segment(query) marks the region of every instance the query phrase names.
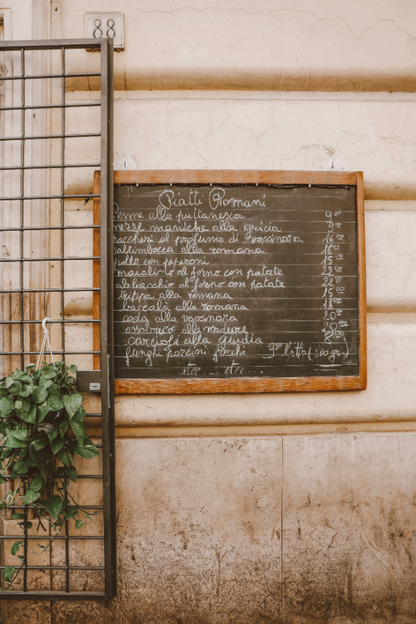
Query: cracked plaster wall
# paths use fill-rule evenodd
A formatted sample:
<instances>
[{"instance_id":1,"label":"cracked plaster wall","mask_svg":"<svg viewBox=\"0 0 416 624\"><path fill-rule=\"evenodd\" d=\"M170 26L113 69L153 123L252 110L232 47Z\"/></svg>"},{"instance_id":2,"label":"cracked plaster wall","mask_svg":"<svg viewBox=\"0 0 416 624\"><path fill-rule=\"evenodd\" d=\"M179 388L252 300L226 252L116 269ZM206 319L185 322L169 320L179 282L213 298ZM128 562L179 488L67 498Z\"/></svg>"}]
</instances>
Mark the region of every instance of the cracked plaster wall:
<instances>
[{"instance_id":1,"label":"cracked plaster wall","mask_svg":"<svg viewBox=\"0 0 416 624\"><path fill-rule=\"evenodd\" d=\"M416 361L413 357L416 303L416 259L414 249L416 226L415 146L416 142L416 97L412 94L312 94L247 94L200 92L175 94L166 92L117 92L115 106L115 167L133 169L249 168L254 169L312 169L363 170L365 179L368 300L369 380L368 391L361 393L344 393L342 402L337 400L338 394L238 396L231 395L204 397L175 396L121 397L117 399L116 421L121 433L123 428L135 428L135 435L145 434L138 427L269 425L280 423L334 423L411 421L415 417ZM91 179L78 177L73 183L86 191L90 190ZM76 119L79 129L88 130L88 115ZM73 213L75 218L91 219L91 212L77 212ZM81 148L78 144L75 152L68 151L68 158L77 159ZM75 91L70 97L80 102L86 95ZM71 305L75 313L77 305L86 307L87 301L73 301Z\"/></svg>"},{"instance_id":2,"label":"cracked plaster wall","mask_svg":"<svg viewBox=\"0 0 416 624\"><path fill-rule=\"evenodd\" d=\"M331 94L277 93L193 92L124 92L116 92L115 113L115 168L172 169L195 168L329 170L364 170L365 198L369 200L416 200L416 159L414 147L416 143L416 96L412 94ZM76 145L68 144L68 159L75 161L77 157L93 158L97 143L86 139ZM72 122L82 132L91 128L93 113L79 111ZM68 191L82 188L86 192L91 186L90 175L86 172L72 181L69 174ZM69 95L72 101L81 102L88 94L76 92ZM73 127L68 120L69 131Z\"/></svg>"},{"instance_id":3,"label":"cracked plaster wall","mask_svg":"<svg viewBox=\"0 0 416 624\"><path fill-rule=\"evenodd\" d=\"M111 0L73 0L61 3L63 37L84 37L84 11L123 11L125 15L125 50L115 57L116 89L197 89L228 88L262 90L386 90L413 91L416 79L416 4L411 0L366 0L262 0L258 1L210 0L147 0L133 3L128 0L119 0L116 7ZM92 66L96 59L90 54L79 54L77 66Z\"/></svg>"},{"instance_id":4,"label":"cracked plaster wall","mask_svg":"<svg viewBox=\"0 0 416 624\"><path fill-rule=\"evenodd\" d=\"M250 93L236 98L230 93L210 98L208 94L193 98L184 94L173 98L165 91L164 96L154 97L150 92L135 98L133 93L120 93L115 106L115 168L124 168L124 154L134 161L127 167L163 169L196 168L315 170L364 170L366 199L416 199L416 111L416 96L411 96L386 95L380 100L373 96L369 99L358 95L354 98L336 97L327 98L325 94L316 94L313 100L306 94L265 94L261 97L252 97Z\"/></svg>"},{"instance_id":5,"label":"cracked plaster wall","mask_svg":"<svg viewBox=\"0 0 416 624\"><path fill-rule=\"evenodd\" d=\"M416 231L416 189L414 185L416 129L416 98L412 95L398 94L375 96L314 93L314 99L302 94L222 95L197 94L193 97L183 94L172 97L169 92L138 94L118 93L116 104L116 168L188 168L315 169L363 170L365 179L368 296L369 383L367 391L362 393L345 393L339 402L336 394L305 395L219 396L203 399L199 397L130 397L117 399L117 423L120 427L157 426L221 426L287 423L328 423L413 420L415 416L416 366L413 341L416 305L416 261L414 243ZM137 119L137 125L131 125L131 119Z\"/></svg>"},{"instance_id":6,"label":"cracked plaster wall","mask_svg":"<svg viewBox=\"0 0 416 624\"><path fill-rule=\"evenodd\" d=\"M117 397L117 460L119 597L108 606L86 603L3 603L3 624L71 624L75 621L129 624L250 624L278 622L289 624L410 624L416 620L415 578L416 318L416 204L415 161L416 5L413 0L276 0L240 1L119 0L116 7L110 0L51 1L53 37L84 37L84 11L125 11L126 51L115 55L116 82L115 131L116 168L352 169L364 171L367 246L369 387L366 392L251 396ZM46 3L12 0L14 38L34 37L30 21ZM91 224L91 205L68 201L68 221ZM91 341L91 330L86 326L73 329L67 339L74 350ZM92 304L86 297L67 300L67 315L86 314ZM96 160L95 146L86 141L66 157ZM92 84L72 83L72 99L95 97ZM78 54L70 67L94 69L98 55ZM81 176L67 179L69 190L90 191L92 180ZM89 271L69 268L68 277L75 283L90 284ZM74 256L90 244L87 234L67 242ZM94 118L80 115L72 120L78 130L89 128ZM81 367L92 367L88 355Z\"/></svg>"},{"instance_id":7,"label":"cracked plaster wall","mask_svg":"<svg viewBox=\"0 0 416 624\"><path fill-rule=\"evenodd\" d=\"M37 602L25 608L16 601L7 605L7 624L113 624L298 624L413 624L416 612L415 557L416 542L414 529L416 462L416 434L396 433L255 438L158 440L118 440L118 548L119 590L117 598L108 604L89 602Z\"/></svg>"}]
</instances>

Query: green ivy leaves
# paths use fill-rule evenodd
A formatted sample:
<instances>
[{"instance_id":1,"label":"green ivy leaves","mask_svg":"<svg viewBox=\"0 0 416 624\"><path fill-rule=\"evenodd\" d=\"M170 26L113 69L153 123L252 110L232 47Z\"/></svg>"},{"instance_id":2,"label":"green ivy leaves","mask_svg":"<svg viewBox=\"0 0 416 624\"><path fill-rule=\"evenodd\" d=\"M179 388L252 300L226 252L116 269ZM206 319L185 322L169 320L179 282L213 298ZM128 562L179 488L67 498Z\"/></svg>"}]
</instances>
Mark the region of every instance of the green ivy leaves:
<instances>
[{"instance_id":1,"label":"green ivy leaves","mask_svg":"<svg viewBox=\"0 0 416 624\"><path fill-rule=\"evenodd\" d=\"M34 526L28 519L28 509L32 509L38 520L38 528L46 523L52 528L57 536L66 522L73 521L77 530L92 520L92 515L83 510L72 497L68 489L70 481L77 483L78 472L73 463L75 455L85 458L94 458L100 453L86 434L84 424L85 410L82 406L82 397L75 389L75 366L67 367L62 361L54 364L45 364L40 370L34 370L34 365L29 365L25 371L17 370L0 381L0 436L5 441L0 451L1 466L0 483L13 482L15 489L8 492L6 499L0 502L1 509L16 505L23 506L23 511L14 511L12 518L17 521L20 529L30 529ZM2 574L9 587L13 583L25 561L25 556L18 553L24 542L20 540L13 543L11 554L18 557L21 562L21 567L7 566ZM51 546L52 538L47 546L40 546L42 553ZM84 519L78 517L82 512Z\"/></svg>"},{"instance_id":2,"label":"green ivy leaves","mask_svg":"<svg viewBox=\"0 0 416 624\"><path fill-rule=\"evenodd\" d=\"M0 413L4 415L10 414L14 408L14 402L12 398L5 397L1 397L0 400Z\"/></svg>"},{"instance_id":3,"label":"green ivy leaves","mask_svg":"<svg viewBox=\"0 0 416 624\"><path fill-rule=\"evenodd\" d=\"M73 461L73 456L74 458L73 452L68 448L64 448L57 453L57 456L64 466L69 467L70 467Z\"/></svg>"},{"instance_id":4,"label":"green ivy leaves","mask_svg":"<svg viewBox=\"0 0 416 624\"><path fill-rule=\"evenodd\" d=\"M44 483L44 479L41 474L39 474L31 480L30 485L30 490L35 491L33 492L38 492L41 490Z\"/></svg>"},{"instance_id":5,"label":"green ivy leaves","mask_svg":"<svg viewBox=\"0 0 416 624\"><path fill-rule=\"evenodd\" d=\"M78 394L71 395L66 395L62 397L63 403L68 414L71 419L81 406L82 402L82 397Z\"/></svg>"},{"instance_id":6,"label":"green ivy leaves","mask_svg":"<svg viewBox=\"0 0 416 624\"><path fill-rule=\"evenodd\" d=\"M25 433L27 438L27 431L16 431L6 430L6 436L7 440L5 446L9 448L27 449L27 443L24 439L19 436Z\"/></svg>"},{"instance_id":7,"label":"green ivy leaves","mask_svg":"<svg viewBox=\"0 0 416 624\"><path fill-rule=\"evenodd\" d=\"M27 412L27 413L22 416L22 419L26 422L30 424L36 424L37 420L36 421L37 415L37 408L34 404Z\"/></svg>"},{"instance_id":8,"label":"green ivy leaves","mask_svg":"<svg viewBox=\"0 0 416 624\"><path fill-rule=\"evenodd\" d=\"M71 423L71 427L74 434L77 440L78 444L78 446L83 446L85 437L85 431L83 423L73 420Z\"/></svg>"},{"instance_id":9,"label":"green ivy leaves","mask_svg":"<svg viewBox=\"0 0 416 624\"><path fill-rule=\"evenodd\" d=\"M10 585L12 581L15 573L15 567L9 566L3 570L3 577Z\"/></svg>"},{"instance_id":10,"label":"green ivy leaves","mask_svg":"<svg viewBox=\"0 0 416 624\"><path fill-rule=\"evenodd\" d=\"M27 474L28 468L27 462L22 459L19 459L12 467L10 475L12 479L16 478L17 476Z\"/></svg>"},{"instance_id":11,"label":"green ivy leaves","mask_svg":"<svg viewBox=\"0 0 416 624\"><path fill-rule=\"evenodd\" d=\"M74 449L75 453L84 458L93 458L99 454L98 450L91 440L84 438L83 446L79 445L75 446Z\"/></svg>"},{"instance_id":12,"label":"green ivy leaves","mask_svg":"<svg viewBox=\"0 0 416 624\"><path fill-rule=\"evenodd\" d=\"M64 406L64 403L55 396L49 396L49 397L46 401L46 406L52 411L57 411L61 410Z\"/></svg>"},{"instance_id":13,"label":"green ivy leaves","mask_svg":"<svg viewBox=\"0 0 416 624\"><path fill-rule=\"evenodd\" d=\"M57 495L50 495L43 503L45 508L51 516L56 518L61 512L63 507L63 501L61 497Z\"/></svg>"},{"instance_id":14,"label":"green ivy leaves","mask_svg":"<svg viewBox=\"0 0 416 624\"><path fill-rule=\"evenodd\" d=\"M12 545L11 551L12 555L14 555L18 552L20 548L23 544L23 540L14 542L13 547Z\"/></svg>"},{"instance_id":15,"label":"green ivy leaves","mask_svg":"<svg viewBox=\"0 0 416 624\"><path fill-rule=\"evenodd\" d=\"M37 387L33 390L32 395L32 400L37 404L42 404L48 397L48 393L46 388L42 387Z\"/></svg>"},{"instance_id":16,"label":"green ivy leaves","mask_svg":"<svg viewBox=\"0 0 416 624\"><path fill-rule=\"evenodd\" d=\"M23 503L24 505L28 505L36 501L40 497L40 493L29 489L27 493L25 495L23 499Z\"/></svg>"}]
</instances>

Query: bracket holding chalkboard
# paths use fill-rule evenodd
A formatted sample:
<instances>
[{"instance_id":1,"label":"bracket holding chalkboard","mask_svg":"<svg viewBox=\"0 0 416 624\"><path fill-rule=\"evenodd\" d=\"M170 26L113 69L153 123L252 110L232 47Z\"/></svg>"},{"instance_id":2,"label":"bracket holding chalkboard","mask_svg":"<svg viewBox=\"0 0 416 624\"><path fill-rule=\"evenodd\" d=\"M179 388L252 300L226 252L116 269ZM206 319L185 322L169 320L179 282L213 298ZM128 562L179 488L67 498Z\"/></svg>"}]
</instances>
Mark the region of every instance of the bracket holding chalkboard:
<instances>
[{"instance_id":1,"label":"bracket holding chalkboard","mask_svg":"<svg viewBox=\"0 0 416 624\"><path fill-rule=\"evenodd\" d=\"M115 171L114 178L115 189L113 266L114 280L115 391L121 394L256 393L263 392L365 390L367 376L363 173L359 172L191 171ZM99 224L99 199L94 201L94 223ZM95 176L94 195L99 193L99 173ZM94 255L98 255L99 240L95 234ZM98 300L94 300L94 318L98 318ZM94 272L94 287L98 279L98 265ZM97 348L98 334L93 337Z\"/></svg>"}]
</instances>

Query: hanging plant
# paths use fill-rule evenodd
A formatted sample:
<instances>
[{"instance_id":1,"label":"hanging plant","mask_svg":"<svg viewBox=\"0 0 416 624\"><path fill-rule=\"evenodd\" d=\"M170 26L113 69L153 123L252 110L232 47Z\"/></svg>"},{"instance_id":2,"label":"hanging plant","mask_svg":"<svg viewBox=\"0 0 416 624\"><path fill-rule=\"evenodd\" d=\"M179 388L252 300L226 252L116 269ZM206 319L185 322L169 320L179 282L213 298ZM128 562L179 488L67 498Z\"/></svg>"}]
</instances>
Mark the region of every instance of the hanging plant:
<instances>
[{"instance_id":1,"label":"hanging plant","mask_svg":"<svg viewBox=\"0 0 416 624\"><path fill-rule=\"evenodd\" d=\"M98 449L85 433L83 421L86 412L82 405L82 396L76 392L74 375L77 369L74 365L68 367L62 362L44 364L38 371L31 363L25 371L19 370L0 380L0 433L4 444L0 454L1 459L0 484L11 480L14 484L4 500L0 501L0 509L12 508L14 518L22 530L32 529L33 522L28 519L28 512L31 508L37 521L37 530L50 528L55 533L46 546L39 545L40 552L45 552L60 533L66 521L74 520L76 530L91 521L93 513L88 513L74 500L69 491L69 482L77 482L77 470L73 463L75 455L85 458L93 458L99 454ZM3 571L3 577L10 587L25 564L25 554L20 554L24 543L23 539L14 542L11 548L12 555L17 555L21 562L20 567L8 566Z\"/></svg>"}]
</instances>

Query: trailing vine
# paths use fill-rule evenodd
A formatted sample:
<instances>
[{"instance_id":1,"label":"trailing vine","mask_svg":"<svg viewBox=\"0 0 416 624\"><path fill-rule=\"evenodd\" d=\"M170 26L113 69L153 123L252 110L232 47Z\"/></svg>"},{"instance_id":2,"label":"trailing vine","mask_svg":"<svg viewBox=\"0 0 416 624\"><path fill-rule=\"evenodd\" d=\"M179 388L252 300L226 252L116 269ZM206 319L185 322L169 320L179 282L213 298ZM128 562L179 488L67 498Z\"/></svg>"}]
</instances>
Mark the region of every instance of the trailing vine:
<instances>
[{"instance_id":1,"label":"trailing vine","mask_svg":"<svg viewBox=\"0 0 416 624\"><path fill-rule=\"evenodd\" d=\"M28 517L29 508L33 511L38 530L42 528L45 532L50 528L53 533L46 546L38 545L40 554L48 550L67 522L73 520L77 530L91 521L96 512L90 514L78 504L69 491L70 481L77 483L77 470L73 463L75 455L85 458L94 458L100 453L85 432L83 420L86 412L82 405L82 396L76 392L74 375L77 369L75 365L67 367L62 361L54 364L44 364L38 371L31 363L24 371L18 370L0 380L0 436L3 440L0 456L1 463L0 482L13 484L5 499L0 501L0 509L11 509L20 529L29 531L34 523ZM8 566L3 570L3 577L9 589L26 563L26 554L20 554L25 539L14 541L10 551L20 559L20 567Z\"/></svg>"}]
</instances>

